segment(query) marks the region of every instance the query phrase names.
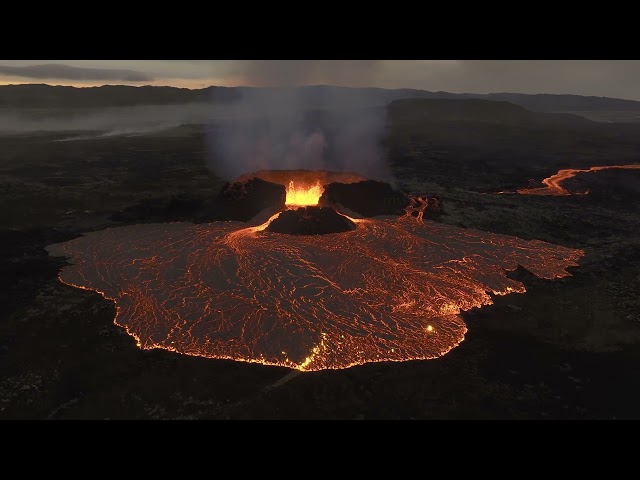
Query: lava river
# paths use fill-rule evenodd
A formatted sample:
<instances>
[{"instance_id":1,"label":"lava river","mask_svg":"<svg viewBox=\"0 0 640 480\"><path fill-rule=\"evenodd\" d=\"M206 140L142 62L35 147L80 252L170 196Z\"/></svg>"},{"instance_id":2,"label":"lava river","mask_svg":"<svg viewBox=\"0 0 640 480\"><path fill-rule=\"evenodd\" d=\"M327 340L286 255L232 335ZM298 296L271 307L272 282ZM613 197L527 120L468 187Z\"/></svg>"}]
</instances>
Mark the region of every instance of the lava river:
<instances>
[{"instance_id":1,"label":"lava river","mask_svg":"<svg viewBox=\"0 0 640 480\"><path fill-rule=\"evenodd\" d=\"M577 175L611 169L640 169L640 165L634 164L629 165L621 165L599 166L590 167L589 169L561 169L555 174L542 180L544 187L525 188L517 190L518 194L537 195L560 196L572 195L572 193L562 186L565 181Z\"/></svg>"},{"instance_id":2,"label":"lava river","mask_svg":"<svg viewBox=\"0 0 640 480\"><path fill-rule=\"evenodd\" d=\"M50 254L67 256L71 263L59 273L63 283L97 292L116 303L116 323L132 335L143 349L162 348L183 354L283 366L306 371L344 368L369 362L432 359L445 354L464 340L466 329L459 312L491 303L490 292L499 295L526 291L522 284L506 277L505 272L521 265L539 277L550 279L567 276L566 267L575 266L584 252L547 243L451 226L408 216L357 220L356 230L324 235L290 235L265 231L266 224L250 226L242 222L146 224L108 229L48 247Z\"/></svg>"}]
</instances>

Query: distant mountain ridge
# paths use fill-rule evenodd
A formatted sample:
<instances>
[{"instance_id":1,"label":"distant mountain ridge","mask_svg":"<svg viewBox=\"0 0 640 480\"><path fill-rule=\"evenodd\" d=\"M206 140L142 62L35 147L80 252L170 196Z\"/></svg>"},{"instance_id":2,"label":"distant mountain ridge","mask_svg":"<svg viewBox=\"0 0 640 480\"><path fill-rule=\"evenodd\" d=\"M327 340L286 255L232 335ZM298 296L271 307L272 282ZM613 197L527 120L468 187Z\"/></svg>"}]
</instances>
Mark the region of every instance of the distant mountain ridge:
<instances>
[{"instance_id":1,"label":"distant mountain ridge","mask_svg":"<svg viewBox=\"0 0 640 480\"><path fill-rule=\"evenodd\" d=\"M221 87L210 87L202 89L192 90L184 88L149 86L138 87L119 85L108 85L97 87L87 87L81 88L65 86L53 86L42 84L25 84L21 85L0 85L0 108L96 108L126 106L221 102L231 102L240 98L240 93L233 88Z\"/></svg>"},{"instance_id":2,"label":"distant mountain ridge","mask_svg":"<svg viewBox=\"0 0 640 480\"><path fill-rule=\"evenodd\" d=\"M598 111L640 111L640 101L605 97L553 94L521 94L517 93L461 94L411 89L358 88L329 86L281 87L229 87L213 86L201 89L190 89L173 87L108 85L97 87L83 87L53 86L41 84L0 85L0 108L98 108L124 106L199 103L232 104L246 96L271 101L294 99L309 107L316 107L328 104L343 106L384 106L395 100L411 98L442 99L479 99L509 102L535 112Z\"/></svg>"},{"instance_id":3,"label":"distant mountain ridge","mask_svg":"<svg viewBox=\"0 0 640 480\"><path fill-rule=\"evenodd\" d=\"M527 126L544 125L548 127L552 125L561 126L584 126L593 124L592 121L578 115L563 113L535 112L507 101L470 98L454 99L409 98L397 100L390 103L387 108L396 126L405 125L423 125L430 122L455 122L484 123Z\"/></svg>"}]
</instances>

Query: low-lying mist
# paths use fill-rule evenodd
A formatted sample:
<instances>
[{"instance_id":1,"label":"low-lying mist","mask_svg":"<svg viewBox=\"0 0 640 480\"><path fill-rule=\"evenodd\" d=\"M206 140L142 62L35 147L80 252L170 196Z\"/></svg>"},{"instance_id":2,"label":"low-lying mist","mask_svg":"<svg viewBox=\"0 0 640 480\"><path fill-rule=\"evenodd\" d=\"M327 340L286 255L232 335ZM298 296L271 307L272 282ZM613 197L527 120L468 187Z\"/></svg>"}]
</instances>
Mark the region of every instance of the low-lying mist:
<instances>
[{"instance_id":1,"label":"low-lying mist","mask_svg":"<svg viewBox=\"0 0 640 480\"><path fill-rule=\"evenodd\" d=\"M122 107L98 109L50 109L44 110L32 109L0 111L0 134L22 134L32 132L94 132L106 136L125 134L154 132L179 126L185 124L205 124L224 117L232 107L204 104L163 105Z\"/></svg>"}]
</instances>

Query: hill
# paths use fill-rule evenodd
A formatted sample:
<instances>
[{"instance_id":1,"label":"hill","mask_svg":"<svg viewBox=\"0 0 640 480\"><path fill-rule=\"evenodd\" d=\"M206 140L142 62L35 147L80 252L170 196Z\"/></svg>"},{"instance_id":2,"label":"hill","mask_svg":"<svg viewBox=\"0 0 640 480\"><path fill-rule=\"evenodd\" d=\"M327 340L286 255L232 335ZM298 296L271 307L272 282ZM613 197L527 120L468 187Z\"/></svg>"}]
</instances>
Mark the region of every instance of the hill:
<instances>
[{"instance_id":1,"label":"hill","mask_svg":"<svg viewBox=\"0 0 640 480\"><path fill-rule=\"evenodd\" d=\"M65 86L52 86L41 84L27 84L23 85L6 85L0 86L0 108L95 108L125 106L179 104L192 103L227 102L239 99L241 94L235 88L217 87L210 87L203 89L192 90L184 88L147 86L138 87L118 85L108 85L97 87L80 88Z\"/></svg>"},{"instance_id":2,"label":"hill","mask_svg":"<svg viewBox=\"0 0 640 480\"><path fill-rule=\"evenodd\" d=\"M640 102L614 98L565 95L498 93L494 94L461 94L410 89L354 88L326 86L314 86L283 88L224 87L214 86L201 89L189 89L172 87L111 85L81 88L38 84L0 85L0 108L14 109L29 108L96 108L120 106L178 104L191 103L232 103L243 98L250 98L260 102L294 101L305 107L314 107L330 105L343 106L382 106L399 99L410 98L439 99L476 99L508 102L536 112L589 111L640 111Z\"/></svg>"},{"instance_id":3,"label":"hill","mask_svg":"<svg viewBox=\"0 0 640 480\"><path fill-rule=\"evenodd\" d=\"M388 110L392 117L396 126L406 125L423 125L430 122L473 122L520 126L581 126L593 123L585 118L576 115L556 113L543 113L530 111L518 105L505 101L474 99L404 99L391 102L388 106Z\"/></svg>"}]
</instances>

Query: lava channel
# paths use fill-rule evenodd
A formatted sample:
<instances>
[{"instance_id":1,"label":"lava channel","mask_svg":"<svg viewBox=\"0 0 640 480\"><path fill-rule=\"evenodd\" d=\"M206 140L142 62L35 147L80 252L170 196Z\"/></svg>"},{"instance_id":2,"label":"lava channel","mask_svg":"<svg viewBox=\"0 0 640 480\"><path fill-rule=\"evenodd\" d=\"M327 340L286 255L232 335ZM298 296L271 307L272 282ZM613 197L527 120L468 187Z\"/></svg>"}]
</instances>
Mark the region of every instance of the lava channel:
<instances>
[{"instance_id":1,"label":"lava channel","mask_svg":"<svg viewBox=\"0 0 640 480\"><path fill-rule=\"evenodd\" d=\"M555 174L542 180L544 187L539 187L518 189L517 193L521 194L534 195L557 196L565 196L573 194L561 185L568 179L572 178L581 173L587 173L610 169L640 169L640 165L632 165L596 166L586 169L561 169Z\"/></svg>"},{"instance_id":2,"label":"lava channel","mask_svg":"<svg viewBox=\"0 0 640 480\"><path fill-rule=\"evenodd\" d=\"M292 235L270 232L266 228L279 214L260 225L248 226L243 222L145 224L108 229L48 247L50 254L67 256L72 264L61 269L60 280L69 285L97 292L116 303L115 323L127 331L142 349L161 348L182 354L282 366L305 371L346 368L370 362L419 360L438 358L460 344L467 330L459 312L492 303L490 294L525 293L523 284L504 275L521 265L539 277L549 279L567 276L566 267L575 266L584 252L552 244L451 226L408 215L399 218L351 219L358 226L354 230L322 235Z\"/></svg>"}]
</instances>

